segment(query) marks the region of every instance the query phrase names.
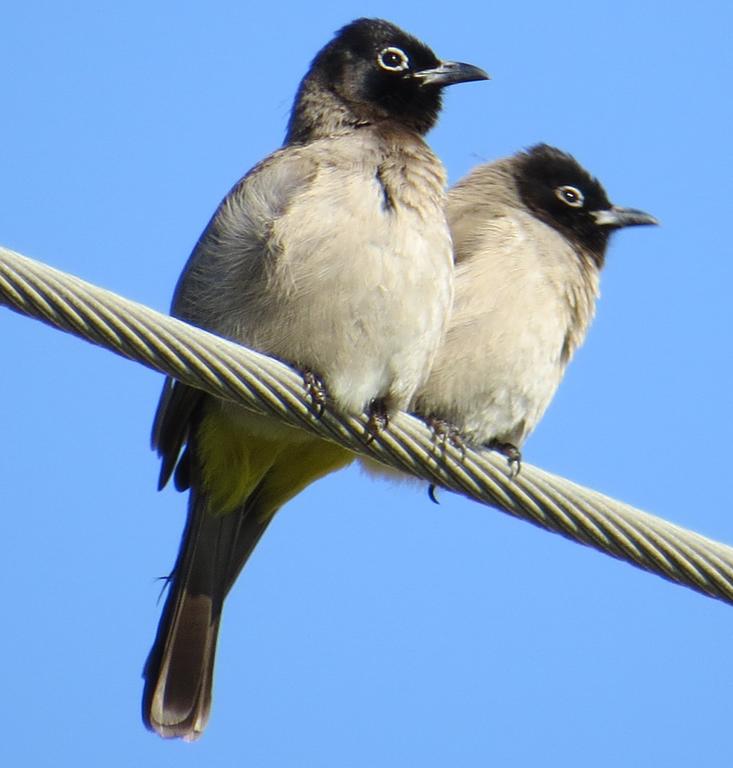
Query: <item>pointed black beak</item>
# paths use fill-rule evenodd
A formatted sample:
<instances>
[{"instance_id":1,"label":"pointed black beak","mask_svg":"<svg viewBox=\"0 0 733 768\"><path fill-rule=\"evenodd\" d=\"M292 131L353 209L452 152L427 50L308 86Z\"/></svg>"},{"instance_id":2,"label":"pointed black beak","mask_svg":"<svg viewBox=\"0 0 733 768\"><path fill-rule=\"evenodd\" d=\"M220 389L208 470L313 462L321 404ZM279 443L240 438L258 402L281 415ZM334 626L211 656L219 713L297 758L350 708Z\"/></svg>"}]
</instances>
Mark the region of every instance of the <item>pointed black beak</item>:
<instances>
[{"instance_id":1,"label":"pointed black beak","mask_svg":"<svg viewBox=\"0 0 733 768\"><path fill-rule=\"evenodd\" d=\"M438 67L413 72L409 76L419 80L421 86L436 86L441 88L452 84L490 79L489 75L482 69L471 64L448 61L443 61Z\"/></svg>"},{"instance_id":2,"label":"pointed black beak","mask_svg":"<svg viewBox=\"0 0 733 768\"><path fill-rule=\"evenodd\" d=\"M616 206L612 206L611 208L592 212L597 225L615 228L643 225L658 225L659 221L651 215L641 210Z\"/></svg>"}]
</instances>

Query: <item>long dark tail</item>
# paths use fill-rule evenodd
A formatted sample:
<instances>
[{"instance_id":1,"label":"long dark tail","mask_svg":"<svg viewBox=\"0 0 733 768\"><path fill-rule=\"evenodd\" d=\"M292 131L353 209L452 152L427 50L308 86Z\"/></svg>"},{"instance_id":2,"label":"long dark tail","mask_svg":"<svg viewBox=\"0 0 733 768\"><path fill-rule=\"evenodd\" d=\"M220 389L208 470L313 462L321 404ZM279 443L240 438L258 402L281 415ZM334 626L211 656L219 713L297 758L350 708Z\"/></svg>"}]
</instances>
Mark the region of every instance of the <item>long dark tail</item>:
<instances>
[{"instance_id":1,"label":"long dark tail","mask_svg":"<svg viewBox=\"0 0 733 768\"><path fill-rule=\"evenodd\" d=\"M188 515L177 560L170 581L170 586L155 640L144 669L143 720L148 728L167 738L197 739L203 731L210 713L214 664L219 623L224 600L276 511L311 482L351 462L355 456L334 444L317 441L298 441L285 447L275 441L263 441L251 450L270 451L271 464L264 460L265 468L256 486L236 509L224 513L210 501L199 464L197 445L190 445L198 433L195 426L188 429L188 446L176 468L176 485L179 489L190 488ZM173 462L164 463L163 482L172 470ZM177 451L181 447L176 443L165 451Z\"/></svg>"},{"instance_id":2,"label":"long dark tail","mask_svg":"<svg viewBox=\"0 0 733 768\"><path fill-rule=\"evenodd\" d=\"M199 495L193 488L190 493L188 516L177 561L171 577L169 590L155 640L144 669L143 719L146 726L163 737L195 740L203 732L210 714L216 645L221 612L225 597L271 519L269 515L265 519L253 513L252 496L244 507L228 514L215 516L210 513L205 495Z\"/></svg>"}]
</instances>

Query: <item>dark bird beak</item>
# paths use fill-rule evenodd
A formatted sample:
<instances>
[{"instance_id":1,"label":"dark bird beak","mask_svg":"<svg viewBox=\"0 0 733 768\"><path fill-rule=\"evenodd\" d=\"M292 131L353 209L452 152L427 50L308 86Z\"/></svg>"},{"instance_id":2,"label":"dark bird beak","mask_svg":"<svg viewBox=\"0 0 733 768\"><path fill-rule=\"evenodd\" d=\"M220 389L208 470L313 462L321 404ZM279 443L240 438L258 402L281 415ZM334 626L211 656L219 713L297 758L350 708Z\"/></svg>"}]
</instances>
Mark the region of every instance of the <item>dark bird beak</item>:
<instances>
[{"instance_id":1,"label":"dark bird beak","mask_svg":"<svg viewBox=\"0 0 733 768\"><path fill-rule=\"evenodd\" d=\"M438 67L413 72L409 76L420 81L421 86L429 85L433 86L444 87L452 84L490 79L489 75L482 69L473 65L459 62L446 61L441 63Z\"/></svg>"},{"instance_id":2,"label":"dark bird beak","mask_svg":"<svg viewBox=\"0 0 733 768\"><path fill-rule=\"evenodd\" d=\"M659 221L651 215L643 211L637 209L612 206L611 208L592 212L594 218L597 225L615 228L643 225L658 225Z\"/></svg>"}]
</instances>

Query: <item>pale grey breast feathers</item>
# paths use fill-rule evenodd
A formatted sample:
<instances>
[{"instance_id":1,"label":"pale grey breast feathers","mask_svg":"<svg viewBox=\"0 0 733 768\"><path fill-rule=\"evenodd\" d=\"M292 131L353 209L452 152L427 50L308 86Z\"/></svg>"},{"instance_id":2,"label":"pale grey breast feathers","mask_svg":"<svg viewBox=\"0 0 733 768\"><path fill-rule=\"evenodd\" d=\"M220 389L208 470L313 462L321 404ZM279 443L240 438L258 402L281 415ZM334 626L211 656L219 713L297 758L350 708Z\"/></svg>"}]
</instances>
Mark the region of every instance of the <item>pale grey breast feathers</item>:
<instances>
[{"instance_id":1,"label":"pale grey breast feathers","mask_svg":"<svg viewBox=\"0 0 733 768\"><path fill-rule=\"evenodd\" d=\"M276 152L241 180L223 201L202 236L181 277L174 302L174 313L189 321L324 376L331 396L344 408L361 411L373 397L385 397L392 407L405 407L415 390L423 381L443 333L452 298L452 251L444 213L444 170L424 141L411 132L366 127Z\"/></svg>"},{"instance_id":2,"label":"pale grey breast feathers","mask_svg":"<svg viewBox=\"0 0 733 768\"><path fill-rule=\"evenodd\" d=\"M593 316L599 283L598 271L587 257L575 250L557 231L538 220L521 204L510 172L502 162L478 168L450 191L446 214L453 233L456 258L456 291L453 311L444 345L440 348L427 384L418 395L414 409L424 415L435 415L453 424L471 440L480 444L494 439L519 446L540 419L555 392L574 349L582 342Z\"/></svg>"}]
</instances>

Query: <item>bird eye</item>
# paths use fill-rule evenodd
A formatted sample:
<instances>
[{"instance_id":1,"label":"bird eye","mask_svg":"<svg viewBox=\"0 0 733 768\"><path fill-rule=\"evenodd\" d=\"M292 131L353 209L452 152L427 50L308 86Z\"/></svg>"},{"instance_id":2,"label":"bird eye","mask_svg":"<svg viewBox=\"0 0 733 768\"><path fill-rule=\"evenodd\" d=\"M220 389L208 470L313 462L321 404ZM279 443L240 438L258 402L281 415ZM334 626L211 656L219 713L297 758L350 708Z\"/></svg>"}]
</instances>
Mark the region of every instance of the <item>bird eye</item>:
<instances>
[{"instance_id":1,"label":"bird eye","mask_svg":"<svg viewBox=\"0 0 733 768\"><path fill-rule=\"evenodd\" d=\"M388 47L379 52L377 58L377 62L382 69L392 72L400 72L409 68L409 60L407 55L400 49L396 47Z\"/></svg>"},{"instance_id":2,"label":"bird eye","mask_svg":"<svg viewBox=\"0 0 733 768\"><path fill-rule=\"evenodd\" d=\"M579 208L583 207L584 201L584 197L581 191L575 187L566 185L556 188L555 193L559 199L568 205L575 208Z\"/></svg>"}]
</instances>

